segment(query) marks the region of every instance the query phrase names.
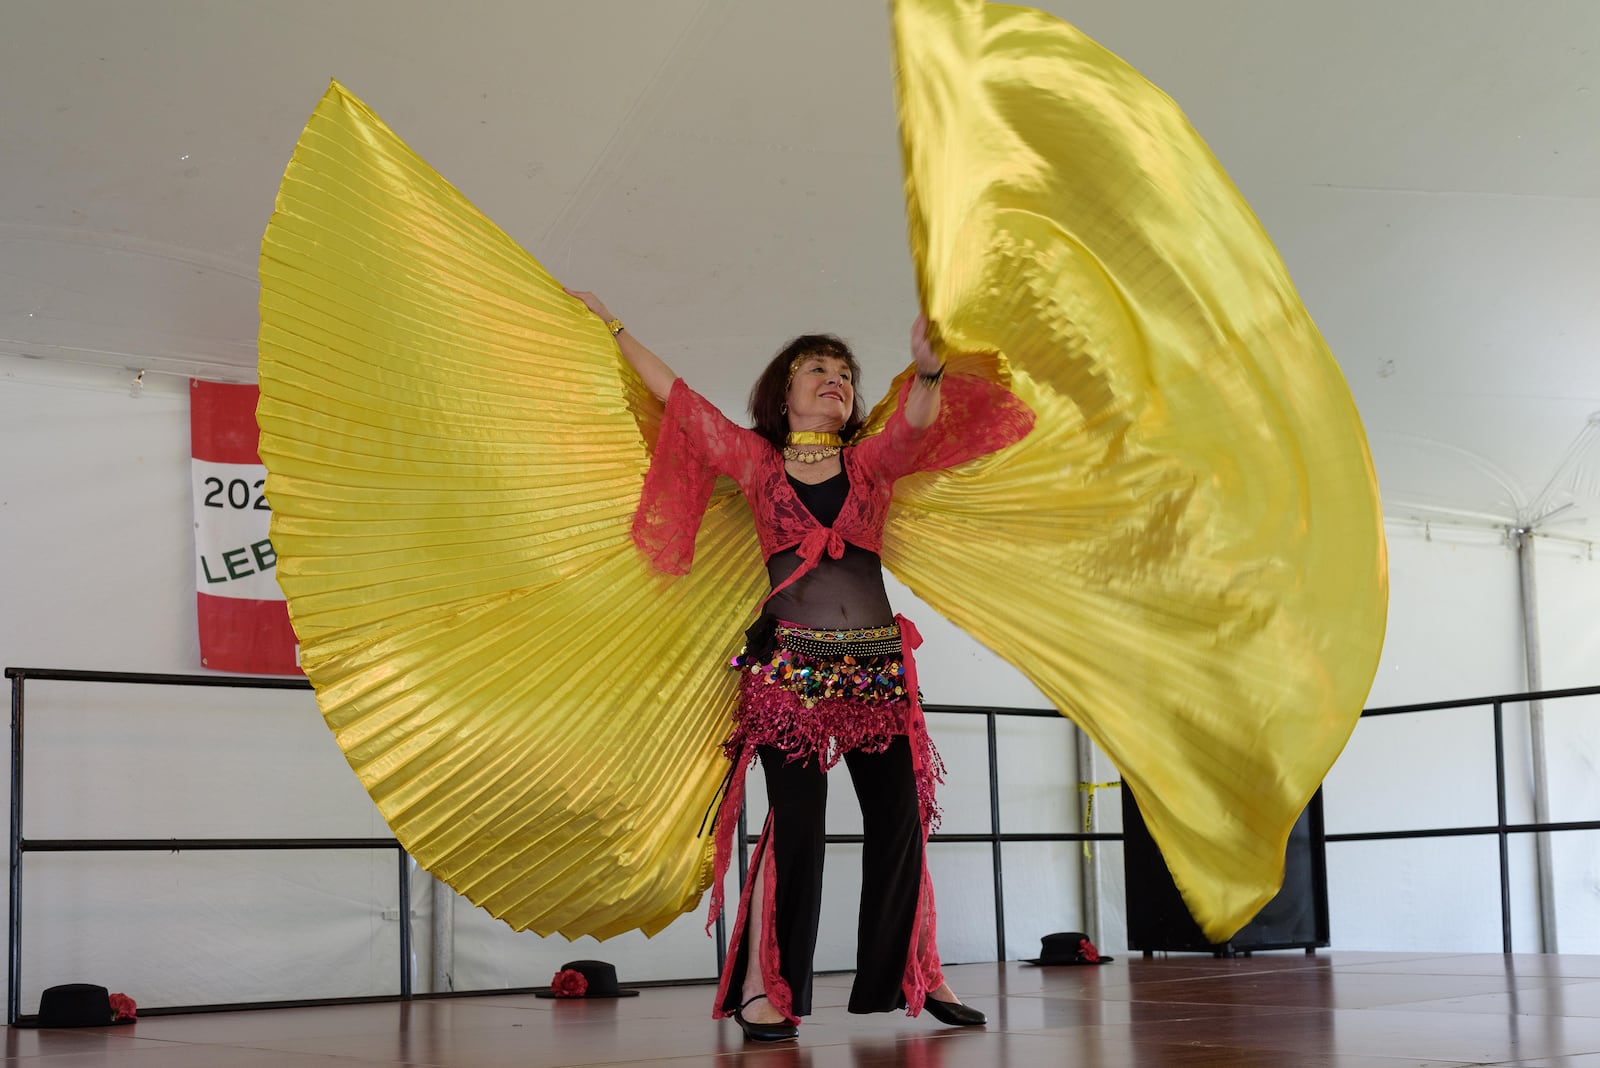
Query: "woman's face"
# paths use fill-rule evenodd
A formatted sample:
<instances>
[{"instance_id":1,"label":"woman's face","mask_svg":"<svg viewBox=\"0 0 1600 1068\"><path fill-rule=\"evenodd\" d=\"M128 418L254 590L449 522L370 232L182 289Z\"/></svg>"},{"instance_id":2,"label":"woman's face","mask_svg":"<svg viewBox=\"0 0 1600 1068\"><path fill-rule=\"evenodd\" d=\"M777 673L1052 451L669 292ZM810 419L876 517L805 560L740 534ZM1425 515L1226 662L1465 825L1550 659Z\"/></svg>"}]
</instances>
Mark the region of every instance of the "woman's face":
<instances>
[{"instance_id":1,"label":"woman's face","mask_svg":"<svg viewBox=\"0 0 1600 1068\"><path fill-rule=\"evenodd\" d=\"M790 430L837 431L843 427L853 413L855 384L849 365L845 360L832 356L819 355L802 357L796 366L786 394L787 416Z\"/></svg>"}]
</instances>

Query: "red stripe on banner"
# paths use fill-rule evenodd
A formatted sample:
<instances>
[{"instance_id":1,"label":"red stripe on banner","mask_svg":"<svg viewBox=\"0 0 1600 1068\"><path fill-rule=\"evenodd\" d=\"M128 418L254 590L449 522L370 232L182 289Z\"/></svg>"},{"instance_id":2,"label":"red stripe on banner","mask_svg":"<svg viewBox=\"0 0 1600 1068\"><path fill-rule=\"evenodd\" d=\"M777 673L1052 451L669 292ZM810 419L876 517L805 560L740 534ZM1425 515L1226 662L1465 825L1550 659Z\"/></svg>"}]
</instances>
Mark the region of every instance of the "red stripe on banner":
<instances>
[{"instance_id":1,"label":"red stripe on banner","mask_svg":"<svg viewBox=\"0 0 1600 1068\"><path fill-rule=\"evenodd\" d=\"M296 639L291 626L285 602L219 597L197 592L197 610L202 665L211 670L251 674L298 675L301 671L296 661Z\"/></svg>"},{"instance_id":2,"label":"red stripe on banner","mask_svg":"<svg viewBox=\"0 0 1600 1068\"><path fill-rule=\"evenodd\" d=\"M217 463L258 464L259 434L255 414L259 393L258 386L209 382L191 379L191 433L192 455L195 459Z\"/></svg>"}]
</instances>

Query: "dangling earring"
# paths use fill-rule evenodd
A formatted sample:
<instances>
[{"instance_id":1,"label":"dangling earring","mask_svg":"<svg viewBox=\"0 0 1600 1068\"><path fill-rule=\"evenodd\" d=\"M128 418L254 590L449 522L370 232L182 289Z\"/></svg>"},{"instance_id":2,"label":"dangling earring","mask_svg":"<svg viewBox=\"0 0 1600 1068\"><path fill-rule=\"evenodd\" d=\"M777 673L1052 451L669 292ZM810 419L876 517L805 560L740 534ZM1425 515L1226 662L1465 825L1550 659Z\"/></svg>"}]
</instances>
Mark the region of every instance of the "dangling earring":
<instances>
[{"instance_id":1,"label":"dangling earring","mask_svg":"<svg viewBox=\"0 0 1600 1068\"><path fill-rule=\"evenodd\" d=\"M780 407L780 415L786 415L788 410L786 402L783 402Z\"/></svg>"}]
</instances>

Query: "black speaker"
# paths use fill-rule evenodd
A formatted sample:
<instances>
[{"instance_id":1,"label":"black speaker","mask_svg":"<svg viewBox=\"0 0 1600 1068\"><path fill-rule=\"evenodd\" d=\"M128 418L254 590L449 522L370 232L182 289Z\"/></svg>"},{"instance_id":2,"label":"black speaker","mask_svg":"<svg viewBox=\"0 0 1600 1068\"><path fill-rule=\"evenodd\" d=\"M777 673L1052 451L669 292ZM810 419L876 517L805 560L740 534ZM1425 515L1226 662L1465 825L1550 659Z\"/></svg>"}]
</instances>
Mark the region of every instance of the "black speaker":
<instances>
[{"instance_id":1,"label":"black speaker","mask_svg":"<svg viewBox=\"0 0 1600 1068\"><path fill-rule=\"evenodd\" d=\"M1330 943L1322 795L1319 789L1294 825L1287 842L1284 884L1279 893L1262 908L1255 918L1225 943L1213 944L1204 936L1180 897L1164 860L1149 833L1131 790L1124 787L1122 795L1127 941L1129 950L1210 952L1217 956L1247 955L1254 950L1328 947Z\"/></svg>"}]
</instances>

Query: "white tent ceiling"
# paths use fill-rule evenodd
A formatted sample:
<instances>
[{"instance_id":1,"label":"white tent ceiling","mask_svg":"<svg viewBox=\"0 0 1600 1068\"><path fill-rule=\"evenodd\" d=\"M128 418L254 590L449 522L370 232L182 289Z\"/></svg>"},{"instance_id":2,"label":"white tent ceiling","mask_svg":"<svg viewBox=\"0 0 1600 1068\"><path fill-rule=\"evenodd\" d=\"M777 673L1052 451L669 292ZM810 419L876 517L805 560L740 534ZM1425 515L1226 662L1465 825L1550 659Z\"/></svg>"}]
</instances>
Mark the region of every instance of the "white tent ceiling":
<instances>
[{"instance_id":1,"label":"white tent ceiling","mask_svg":"<svg viewBox=\"0 0 1600 1068\"><path fill-rule=\"evenodd\" d=\"M0 18L0 353L237 380L254 378L255 252L295 137L331 77L337 77L565 282L599 291L647 342L734 414L758 365L789 335L818 328L843 333L865 357L871 394L904 362L906 328L916 309L905 243L886 8L873 0L271 0L5 0ZM1600 4L1590 0L1055 0L1044 5L1118 52L1181 103L1264 221L1341 363L1368 427L1389 514L1527 516L1600 402ZM1589 540L1600 521L1600 456L1579 457L1543 505L1573 502L1548 529Z\"/></svg>"}]
</instances>

